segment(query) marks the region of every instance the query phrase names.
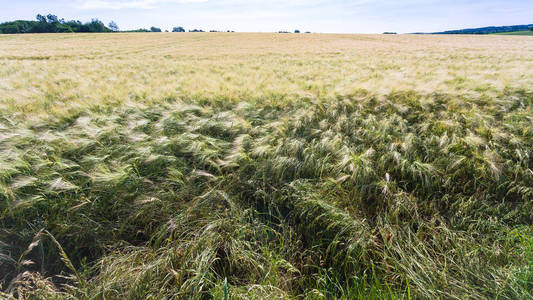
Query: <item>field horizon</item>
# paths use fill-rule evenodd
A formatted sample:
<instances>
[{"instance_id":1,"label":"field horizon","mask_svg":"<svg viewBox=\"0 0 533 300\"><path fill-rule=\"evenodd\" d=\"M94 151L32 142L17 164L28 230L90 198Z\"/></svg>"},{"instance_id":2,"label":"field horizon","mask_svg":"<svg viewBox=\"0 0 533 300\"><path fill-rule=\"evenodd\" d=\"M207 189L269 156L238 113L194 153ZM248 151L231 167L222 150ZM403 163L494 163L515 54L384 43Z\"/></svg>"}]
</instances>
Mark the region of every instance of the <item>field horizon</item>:
<instances>
[{"instance_id":1,"label":"field horizon","mask_svg":"<svg viewBox=\"0 0 533 300\"><path fill-rule=\"evenodd\" d=\"M118 102L157 99L168 97L241 98L257 98L272 94L285 97L309 97L332 98L365 90L382 95L397 91L414 91L426 94L437 92L452 94L469 94L498 93L506 89L527 89L533 85L532 56L528 51L533 41L528 37L454 35L450 36L424 35L291 34L251 33L107 33L89 34L78 33L74 34L44 34L0 35L3 83L1 108L8 112L46 107L52 111L105 98L114 103ZM61 93L59 99L47 99L47 94ZM31 107L20 101L8 101L21 98L32 102ZM144 74L133 74L141 67ZM70 100L56 105L61 98ZM25 66L15 70L11 66ZM141 80L128 80L133 76ZM51 72L43 73L42 68Z\"/></svg>"},{"instance_id":2,"label":"field horizon","mask_svg":"<svg viewBox=\"0 0 533 300\"><path fill-rule=\"evenodd\" d=\"M479 36L228 33L0 34L0 298L16 299L532 299L533 280L533 37L496 35Z\"/></svg>"}]
</instances>

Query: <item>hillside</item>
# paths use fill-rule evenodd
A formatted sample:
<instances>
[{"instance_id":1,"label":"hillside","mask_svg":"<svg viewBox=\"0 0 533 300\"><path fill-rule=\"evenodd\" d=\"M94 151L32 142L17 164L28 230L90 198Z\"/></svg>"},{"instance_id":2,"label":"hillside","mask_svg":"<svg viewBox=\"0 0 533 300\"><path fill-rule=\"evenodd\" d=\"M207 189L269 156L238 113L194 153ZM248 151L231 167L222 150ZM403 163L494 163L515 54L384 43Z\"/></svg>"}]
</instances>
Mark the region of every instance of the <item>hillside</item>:
<instances>
[{"instance_id":1,"label":"hillside","mask_svg":"<svg viewBox=\"0 0 533 300\"><path fill-rule=\"evenodd\" d=\"M0 35L0 299L507 299L532 299L533 278L533 39L501 36L363 35L212 33L107 33L87 34Z\"/></svg>"},{"instance_id":2,"label":"hillside","mask_svg":"<svg viewBox=\"0 0 533 300\"><path fill-rule=\"evenodd\" d=\"M528 25L523 25L501 26L492 26L488 27L476 28L456 30L452 30L441 32L436 32L432 34L486 34L501 33L508 32L529 31L533 27L533 23Z\"/></svg>"}]
</instances>

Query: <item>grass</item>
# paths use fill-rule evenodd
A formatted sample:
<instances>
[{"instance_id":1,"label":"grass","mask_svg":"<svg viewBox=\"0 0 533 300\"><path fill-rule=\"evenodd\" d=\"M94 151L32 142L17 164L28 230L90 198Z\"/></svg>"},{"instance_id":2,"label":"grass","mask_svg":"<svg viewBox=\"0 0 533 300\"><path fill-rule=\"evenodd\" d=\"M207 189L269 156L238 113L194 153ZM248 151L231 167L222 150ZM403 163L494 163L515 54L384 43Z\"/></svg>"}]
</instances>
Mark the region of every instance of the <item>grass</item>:
<instances>
[{"instance_id":1,"label":"grass","mask_svg":"<svg viewBox=\"0 0 533 300\"><path fill-rule=\"evenodd\" d=\"M220 34L87 34L0 36L0 268L1 297L29 299L212 299L529 299L533 288L533 91L533 40L499 36L423 36Z\"/></svg>"},{"instance_id":2,"label":"grass","mask_svg":"<svg viewBox=\"0 0 533 300\"><path fill-rule=\"evenodd\" d=\"M533 31L517 31L513 32L509 32L501 33L497 33L497 35L516 35L525 36L529 36L533 35Z\"/></svg>"}]
</instances>

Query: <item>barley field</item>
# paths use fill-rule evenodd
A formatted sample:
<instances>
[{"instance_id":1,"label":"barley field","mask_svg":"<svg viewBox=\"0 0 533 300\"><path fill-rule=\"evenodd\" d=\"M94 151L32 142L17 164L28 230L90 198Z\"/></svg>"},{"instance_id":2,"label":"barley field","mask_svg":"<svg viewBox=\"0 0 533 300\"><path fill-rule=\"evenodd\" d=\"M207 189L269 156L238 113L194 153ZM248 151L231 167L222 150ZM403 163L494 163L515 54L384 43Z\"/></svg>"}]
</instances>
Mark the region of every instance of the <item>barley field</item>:
<instances>
[{"instance_id":1,"label":"barley field","mask_svg":"<svg viewBox=\"0 0 533 300\"><path fill-rule=\"evenodd\" d=\"M358 35L221 33L113 33L109 34L54 34L0 35L0 297L10 299L532 299L533 284L533 36Z\"/></svg>"}]
</instances>

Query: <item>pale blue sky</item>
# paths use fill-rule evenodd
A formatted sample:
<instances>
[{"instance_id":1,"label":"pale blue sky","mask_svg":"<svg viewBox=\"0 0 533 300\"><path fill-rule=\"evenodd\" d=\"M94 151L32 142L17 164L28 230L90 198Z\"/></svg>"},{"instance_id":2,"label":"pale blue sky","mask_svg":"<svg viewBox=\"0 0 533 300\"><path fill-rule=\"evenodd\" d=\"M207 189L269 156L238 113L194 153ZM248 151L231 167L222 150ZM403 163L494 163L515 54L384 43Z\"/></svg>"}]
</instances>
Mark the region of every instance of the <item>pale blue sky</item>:
<instances>
[{"instance_id":1,"label":"pale blue sky","mask_svg":"<svg viewBox=\"0 0 533 300\"><path fill-rule=\"evenodd\" d=\"M380 33L384 31L409 32L428 32L495 25L533 24L533 0L385 0L306 0L137 0L0 0L0 22L18 19L33 19L37 13L45 14L51 13L67 19L78 19L85 22L96 16L107 24L112 19L123 29L146 28L153 26L169 29L175 26L182 26L187 29L196 28L207 30L261 31L266 32L299 29L303 31L355 33Z\"/></svg>"}]
</instances>

